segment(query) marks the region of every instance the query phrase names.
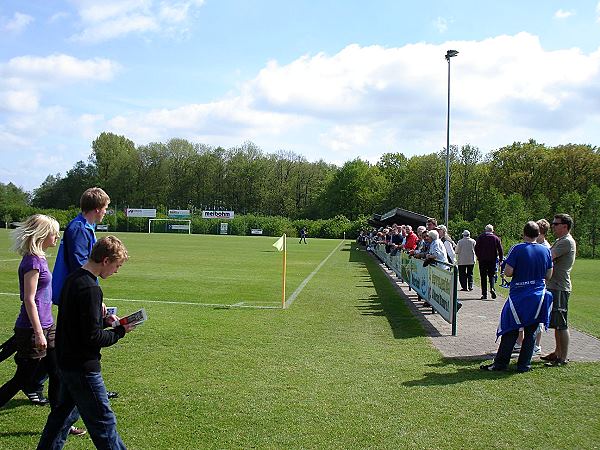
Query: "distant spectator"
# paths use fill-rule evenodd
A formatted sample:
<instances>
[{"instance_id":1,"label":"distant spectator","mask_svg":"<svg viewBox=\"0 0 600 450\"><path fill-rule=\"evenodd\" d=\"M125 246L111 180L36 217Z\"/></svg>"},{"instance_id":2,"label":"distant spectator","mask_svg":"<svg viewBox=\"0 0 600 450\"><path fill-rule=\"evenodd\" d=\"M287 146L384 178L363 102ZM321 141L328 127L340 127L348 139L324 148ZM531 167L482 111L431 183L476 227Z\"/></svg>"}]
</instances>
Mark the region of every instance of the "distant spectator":
<instances>
[{"instance_id":1,"label":"distant spectator","mask_svg":"<svg viewBox=\"0 0 600 450\"><path fill-rule=\"evenodd\" d=\"M495 286L496 264L502 263L503 257L503 251L500 238L494 234L494 230L493 225L489 224L485 226L485 231L478 237L476 242L475 251L479 264L479 268L481 283L482 294L481 299L487 299L488 282L492 299L496 298Z\"/></svg>"},{"instance_id":2,"label":"distant spectator","mask_svg":"<svg viewBox=\"0 0 600 450\"><path fill-rule=\"evenodd\" d=\"M302 227L300 231L300 237L299 244L300 244L304 241L305 244L307 244L306 238L307 234L307 230L306 227Z\"/></svg>"},{"instance_id":3,"label":"distant spectator","mask_svg":"<svg viewBox=\"0 0 600 450\"><path fill-rule=\"evenodd\" d=\"M456 260L455 249L455 244L452 239L448 233L446 225L438 225L439 234L440 238L443 243L445 247L449 263L454 264Z\"/></svg>"},{"instance_id":4,"label":"distant spectator","mask_svg":"<svg viewBox=\"0 0 600 450\"><path fill-rule=\"evenodd\" d=\"M541 244L547 247L547 248L551 248L551 246L546 237L550 229L550 223L545 219L541 219L537 221L538 228L539 226L540 233L537 239L536 238L536 242Z\"/></svg>"},{"instance_id":5,"label":"distant spectator","mask_svg":"<svg viewBox=\"0 0 600 450\"><path fill-rule=\"evenodd\" d=\"M406 235L405 240L403 246L404 249L408 251L415 250L417 246L418 237L417 236L413 231L411 226L406 224L405 229Z\"/></svg>"},{"instance_id":6,"label":"distant spectator","mask_svg":"<svg viewBox=\"0 0 600 450\"><path fill-rule=\"evenodd\" d=\"M459 275L459 280L461 287L461 291L473 291L473 270L475 262L475 247L476 241L470 237L470 230L463 230L463 238L458 241L456 248L456 253Z\"/></svg>"},{"instance_id":7,"label":"distant spectator","mask_svg":"<svg viewBox=\"0 0 600 450\"><path fill-rule=\"evenodd\" d=\"M437 220L434 218L428 218L426 222L426 227L428 231L437 229Z\"/></svg>"}]
</instances>

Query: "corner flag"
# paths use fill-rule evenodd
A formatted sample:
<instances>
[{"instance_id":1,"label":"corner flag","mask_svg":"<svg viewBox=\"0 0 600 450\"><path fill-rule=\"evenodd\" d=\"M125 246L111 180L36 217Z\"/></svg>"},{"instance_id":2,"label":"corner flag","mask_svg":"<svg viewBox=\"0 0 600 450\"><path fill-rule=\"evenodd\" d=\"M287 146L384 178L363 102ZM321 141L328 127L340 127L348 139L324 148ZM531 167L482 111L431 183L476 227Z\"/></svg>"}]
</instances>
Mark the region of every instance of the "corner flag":
<instances>
[{"instance_id":1,"label":"corner flag","mask_svg":"<svg viewBox=\"0 0 600 450\"><path fill-rule=\"evenodd\" d=\"M284 236L281 236L276 242L272 244L278 251L282 251L284 247Z\"/></svg>"},{"instance_id":2,"label":"corner flag","mask_svg":"<svg viewBox=\"0 0 600 450\"><path fill-rule=\"evenodd\" d=\"M282 260L283 264L282 273L282 308L285 309L285 302L286 280L286 257L287 255L286 236L284 233L276 242L272 244L279 252L283 251L283 256Z\"/></svg>"}]
</instances>

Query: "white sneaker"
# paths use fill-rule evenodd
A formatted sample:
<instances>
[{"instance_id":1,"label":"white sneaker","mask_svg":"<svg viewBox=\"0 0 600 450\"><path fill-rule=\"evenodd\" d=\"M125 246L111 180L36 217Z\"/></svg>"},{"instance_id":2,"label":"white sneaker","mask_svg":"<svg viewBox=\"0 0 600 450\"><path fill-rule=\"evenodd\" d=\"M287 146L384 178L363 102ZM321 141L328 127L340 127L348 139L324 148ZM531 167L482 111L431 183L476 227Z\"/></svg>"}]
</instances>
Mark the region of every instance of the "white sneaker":
<instances>
[{"instance_id":1,"label":"white sneaker","mask_svg":"<svg viewBox=\"0 0 600 450\"><path fill-rule=\"evenodd\" d=\"M521 348L521 345L517 343L515 343L514 347L512 352L515 353L516 353L520 352Z\"/></svg>"},{"instance_id":2,"label":"white sneaker","mask_svg":"<svg viewBox=\"0 0 600 450\"><path fill-rule=\"evenodd\" d=\"M535 356L540 355L542 351L541 346L534 346L534 348L533 355Z\"/></svg>"}]
</instances>

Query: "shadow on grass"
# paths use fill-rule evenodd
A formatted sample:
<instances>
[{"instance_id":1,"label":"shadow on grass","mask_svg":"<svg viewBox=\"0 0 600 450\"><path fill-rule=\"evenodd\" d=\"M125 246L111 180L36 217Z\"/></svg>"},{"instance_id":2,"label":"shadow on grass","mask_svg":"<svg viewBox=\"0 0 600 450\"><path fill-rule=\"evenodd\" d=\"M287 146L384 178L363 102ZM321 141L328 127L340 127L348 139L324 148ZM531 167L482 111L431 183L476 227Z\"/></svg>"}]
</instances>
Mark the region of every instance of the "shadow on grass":
<instances>
[{"instance_id":1,"label":"shadow on grass","mask_svg":"<svg viewBox=\"0 0 600 450\"><path fill-rule=\"evenodd\" d=\"M362 265L367 269L369 275L358 276L357 288L375 288L375 293L367 298L360 299L362 304L357 307L363 315L378 316L386 317L395 338L400 339L427 336L417 319L410 312L398 294L385 275L371 257L365 251L361 251L354 246L350 245L348 250L343 249L350 252L349 261Z\"/></svg>"},{"instance_id":2,"label":"shadow on grass","mask_svg":"<svg viewBox=\"0 0 600 450\"><path fill-rule=\"evenodd\" d=\"M11 400L2 407L2 410L7 410L20 407L20 406L31 405L32 405L28 399L22 399L18 398L20 399L15 399Z\"/></svg>"},{"instance_id":3,"label":"shadow on grass","mask_svg":"<svg viewBox=\"0 0 600 450\"><path fill-rule=\"evenodd\" d=\"M34 431L18 431L14 432L0 432L0 439L6 437L14 437L33 436L40 436L40 431L32 432Z\"/></svg>"},{"instance_id":4,"label":"shadow on grass","mask_svg":"<svg viewBox=\"0 0 600 450\"><path fill-rule=\"evenodd\" d=\"M434 367L447 368L452 366L457 367L456 372L452 373L445 372L441 373L437 372L427 372L423 374L422 378L404 382L403 385L408 387L425 386L440 386L451 385L469 381L489 379L493 380L498 379L502 379L513 376L526 377L530 374L517 372L515 366L511 365L507 371L493 372L487 372L479 369L479 364L474 365L475 356L468 359L460 358L443 358L437 363L426 365L429 367ZM545 368L542 361L532 361L532 371L542 370L546 369ZM487 359L487 361L479 361L479 363L491 363L490 354L482 355L478 359Z\"/></svg>"},{"instance_id":5,"label":"shadow on grass","mask_svg":"<svg viewBox=\"0 0 600 450\"><path fill-rule=\"evenodd\" d=\"M479 367L462 367L457 369L455 373L442 372L444 373L434 372L426 372L420 379L403 382L402 385L409 387L436 386L443 386L484 379L493 379L504 378L515 375L523 375L516 372L517 371L495 372L486 372L479 369Z\"/></svg>"}]
</instances>

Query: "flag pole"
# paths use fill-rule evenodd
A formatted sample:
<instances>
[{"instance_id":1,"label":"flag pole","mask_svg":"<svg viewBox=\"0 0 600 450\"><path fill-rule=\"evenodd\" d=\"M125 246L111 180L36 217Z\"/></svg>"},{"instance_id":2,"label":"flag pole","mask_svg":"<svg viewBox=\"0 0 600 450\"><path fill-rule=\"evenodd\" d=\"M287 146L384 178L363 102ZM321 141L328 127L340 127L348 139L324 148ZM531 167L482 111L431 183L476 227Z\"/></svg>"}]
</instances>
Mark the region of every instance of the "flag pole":
<instances>
[{"instance_id":1,"label":"flag pole","mask_svg":"<svg viewBox=\"0 0 600 450\"><path fill-rule=\"evenodd\" d=\"M287 238L285 233L284 232L283 239L284 237L283 244L283 269L282 274L283 272L282 278L283 276L282 283L282 309L285 309L285 301L286 279L286 266L287 244Z\"/></svg>"}]
</instances>

